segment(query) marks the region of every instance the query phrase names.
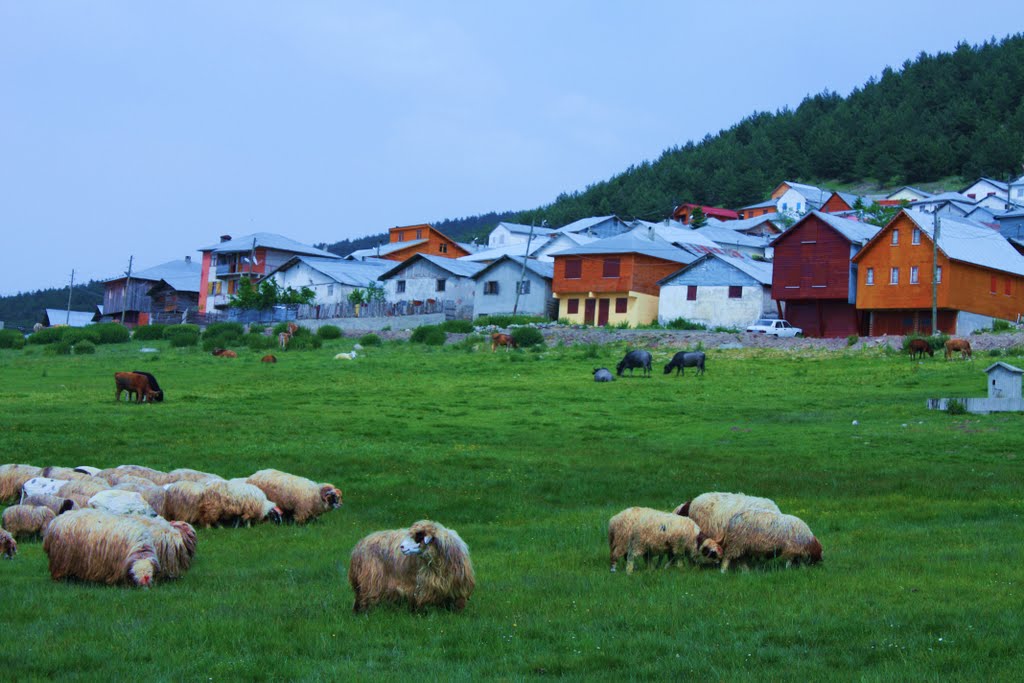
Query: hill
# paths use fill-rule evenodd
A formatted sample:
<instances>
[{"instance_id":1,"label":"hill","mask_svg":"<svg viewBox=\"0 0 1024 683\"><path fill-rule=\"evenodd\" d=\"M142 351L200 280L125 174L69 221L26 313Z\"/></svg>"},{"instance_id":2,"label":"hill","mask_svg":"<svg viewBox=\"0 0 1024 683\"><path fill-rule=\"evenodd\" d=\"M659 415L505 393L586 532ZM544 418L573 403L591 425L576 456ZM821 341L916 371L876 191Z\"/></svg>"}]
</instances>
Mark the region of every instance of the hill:
<instances>
[{"instance_id":1,"label":"hill","mask_svg":"<svg viewBox=\"0 0 1024 683\"><path fill-rule=\"evenodd\" d=\"M4 323L5 328L18 328L26 332L36 323L41 321L45 309L52 308L64 310L68 305L68 288L64 287L43 289L0 298L0 318ZM103 301L104 286L101 281L91 281L82 285L75 285L71 300L71 310L91 310Z\"/></svg>"}]
</instances>

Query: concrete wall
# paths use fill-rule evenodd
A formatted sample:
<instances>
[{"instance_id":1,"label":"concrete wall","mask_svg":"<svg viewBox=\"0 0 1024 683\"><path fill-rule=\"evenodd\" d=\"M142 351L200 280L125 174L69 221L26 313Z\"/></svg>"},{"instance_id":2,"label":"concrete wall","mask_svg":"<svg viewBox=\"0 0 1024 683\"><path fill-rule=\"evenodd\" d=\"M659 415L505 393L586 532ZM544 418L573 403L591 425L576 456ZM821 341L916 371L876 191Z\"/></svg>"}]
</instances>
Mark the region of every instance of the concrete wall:
<instances>
[{"instance_id":1,"label":"concrete wall","mask_svg":"<svg viewBox=\"0 0 1024 683\"><path fill-rule=\"evenodd\" d=\"M325 274L312 268L305 263L301 262L284 271L279 271L270 277L282 287L291 287L297 291L304 287L308 287L314 291L316 295L315 303L321 305L343 303L348 302L348 296L356 287L345 285L335 282Z\"/></svg>"},{"instance_id":2,"label":"concrete wall","mask_svg":"<svg viewBox=\"0 0 1024 683\"><path fill-rule=\"evenodd\" d=\"M458 318L472 316L474 288L475 282L470 278L456 276L426 260L420 259L383 281L386 300L390 302L440 300L455 302ZM442 278L446 280L444 291L437 291L437 280ZM405 281L405 292L397 292L398 281Z\"/></svg>"},{"instance_id":3,"label":"concrete wall","mask_svg":"<svg viewBox=\"0 0 1024 683\"><path fill-rule=\"evenodd\" d=\"M304 319L296 321L301 327L305 327L314 332L324 325L334 325L340 327L346 334L376 332L389 328L393 330L410 330L423 325L436 325L445 321L444 313L436 313L407 316L365 317L356 318Z\"/></svg>"},{"instance_id":4,"label":"concrete wall","mask_svg":"<svg viewBox=\"0 0 1024 683\"><path fill-rule=\"evenodd\" d=\"M516 295L516 288L522 273L522 266L507 260L491 268L475 280L473 316L501 314L511 313L515 305ZM548 304L551 299L551 282L527 269L525 278L529 283L529 293L520 295L517 314L545 316ZM497 294L484 294L486 283L491 281L497 282L498 290Z\"/></svg>"}]
</instances>

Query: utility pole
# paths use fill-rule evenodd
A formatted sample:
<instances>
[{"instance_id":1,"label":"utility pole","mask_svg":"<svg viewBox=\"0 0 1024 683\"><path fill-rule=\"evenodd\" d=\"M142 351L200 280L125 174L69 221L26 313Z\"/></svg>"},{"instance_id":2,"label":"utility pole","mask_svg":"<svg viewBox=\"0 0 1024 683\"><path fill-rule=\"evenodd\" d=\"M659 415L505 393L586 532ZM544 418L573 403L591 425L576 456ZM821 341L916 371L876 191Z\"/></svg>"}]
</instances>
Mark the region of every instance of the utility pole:
<instances>
[{"instance_id":1,"label":"utility pole","mask_svg":"<svg viewBox=\"0 0 1024 683\"><path fill-rule=\"evenodd\" d=\"M517 284L517 290L512 314L514 317L517 313L519 300L522 288L522 284L525 278L526 267L529 256L534 228L535 218L531 222L531 227L525 252L520 278Z\"/></svg>"},{"instance_id":2,"label":"utility pole","mask_svg":"<svg viewBox=\"0 0 1024 683\"><path fill-rule=\"evenodd\" d=\"M74 280L74 268L71 273L69 288L68 301L67 308L65 325L70 325L70 315L71 303Z\"/></svg>"},{"instance_id":3,"label":"utility pole","mask_svg":"<svg viewBox=\"0 0 1024 683\"><path fill-rule=\"evenodd\" d=\"M130 256L129 266L127 273L127 277L123 302L121 320L121 324L124 325L125 321L125 314L128 303L128 299L131 282L131 276L133 260L133 256Z\"/></svg>"},{"instance_id":4,"label":"utility pole","mask_svg":"<svg viewBox=\"0 0 1024 683\"><path fill-rule=\"evenodd\" d=\"M938 245L941 222L938 213L939 210L937 206L933 216L933 258L932 281L932 332L933 336L938 336L939 330L937 315L938 272Z\"/></svg>"}]
</instances>

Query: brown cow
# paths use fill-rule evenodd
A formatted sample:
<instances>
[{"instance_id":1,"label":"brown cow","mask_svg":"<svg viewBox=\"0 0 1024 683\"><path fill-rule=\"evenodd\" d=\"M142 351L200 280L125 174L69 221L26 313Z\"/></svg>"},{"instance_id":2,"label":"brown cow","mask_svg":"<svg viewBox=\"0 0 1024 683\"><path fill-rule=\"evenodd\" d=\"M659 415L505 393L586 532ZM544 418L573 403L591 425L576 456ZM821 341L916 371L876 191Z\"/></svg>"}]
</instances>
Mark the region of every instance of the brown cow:
<instances>
[{"instance_id":1,"label":"brown cow","mask_svg":"<svg viewBox=\"0 0 1024 683\"><path fill-rule=\"evenodd\" d=\"M934 357L934 352L927 340L923 339L917 338L909 341L908 348L912 360L919 357L923 359L925 352L931 357Z\"/></svg>"},{"instance_id":2,"label":"brown cow","mask_svg":"<svg viewBox=\"0 0 1024 683\"><path fill-rule=\"evenodd\" d=\"M972 351L970 343L968 340L956 338L945 341L945 359L950 360L955 352L960 352L962 359L968 359L972 358Z\"/></svg>"},{"instance_id":3,"label":"brown cow","mask_svg":"<svg viewBox=\"0 0 1024 683\"><path fill-rule=\"evenodd\" d=\"M287 347L292 337L292 333L288 332L281 332L278 336L279 346L281 350L287 350Z\"/></svg>"},{"instance_id":4,"label":"brown cow","mask_svg":"<svg viewBox=\"0 0 1024 683\"><path fill-rule=\"evenodd\" d=\"M232 350L225 350L218 355L222 358L238 358L237 353Z\"/></svg>"},{"instance_id":5,"label":"brown cow","mask_svg":"<svg viewBox=\"0 0 1024 683\"><path fill-rule=\"evenodd\" d=\"M134 393L138 404L144 400L153 401L157 400L157 393L151 389L149 379L145 375L132 372L115 372L115 400L120 401L121 393L127 391L128 393L128 400L130 401Z\"/></svg>"},{"instance_id":6,"label":"brown cow","mask_svg":"<svg viewBox=\"0 0 1024 683\"><path fill-rule=\"evenodd\" d=\"M264 356L261 360L262 363L276 363L277 359L274 355L270 354Z\"/></svg>"},{"instance_id":7,"label":"brown cow","mask_svg":"<svg viewBox=\"0 0 1024 683\"><path fill-rule=\"evenodd\" d=\"M492 341L492 353L495 352L498 346L505 346L506 353L511 348L516 348L517 344L514 339L510 335L502 333L494 333L491 335Z\"/></svg>"},{"instance_id":8,"label":"brown cow","mask_svg":"<svg viewBox=\"0 0 1024 683\"><path fill-rule=\"evenodd\" d=\"M294 336L297 332L299 328L297 324L293 322L289 322L287 325L287 332L290 336Z\"/></svg>"}]
</instances>

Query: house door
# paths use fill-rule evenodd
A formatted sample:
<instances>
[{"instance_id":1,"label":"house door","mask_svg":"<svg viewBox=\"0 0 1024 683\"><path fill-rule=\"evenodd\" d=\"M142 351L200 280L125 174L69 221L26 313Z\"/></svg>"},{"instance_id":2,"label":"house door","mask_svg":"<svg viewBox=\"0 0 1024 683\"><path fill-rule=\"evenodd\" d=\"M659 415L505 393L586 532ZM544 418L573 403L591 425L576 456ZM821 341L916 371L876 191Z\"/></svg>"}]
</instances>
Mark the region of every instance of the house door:
<instances>
[{"instance_id":1,"label":"house door","mask_svg":"<svg viewBox=\"0 0 1024 683\"><path fill-rule=\"evenodd\" d=\"M597 300L588 298L585 302L584 323L590 325L594 324L595 319L596 301Z\"/></svg>"},{"instance_id":2,"label":"house door","mask_svg":"<svg viewBox=\"0 0 1024 683\"><path fill-rule=\"evenodd\" d=\"M602 326L607 325L609 319L610 299L605 298L598 301L598 312L597 325Z\"/></svg>"}]
</instances>

